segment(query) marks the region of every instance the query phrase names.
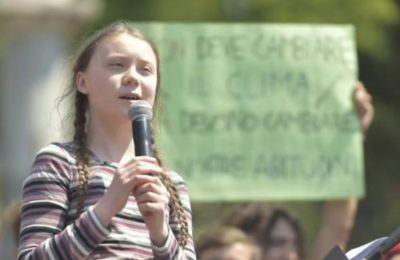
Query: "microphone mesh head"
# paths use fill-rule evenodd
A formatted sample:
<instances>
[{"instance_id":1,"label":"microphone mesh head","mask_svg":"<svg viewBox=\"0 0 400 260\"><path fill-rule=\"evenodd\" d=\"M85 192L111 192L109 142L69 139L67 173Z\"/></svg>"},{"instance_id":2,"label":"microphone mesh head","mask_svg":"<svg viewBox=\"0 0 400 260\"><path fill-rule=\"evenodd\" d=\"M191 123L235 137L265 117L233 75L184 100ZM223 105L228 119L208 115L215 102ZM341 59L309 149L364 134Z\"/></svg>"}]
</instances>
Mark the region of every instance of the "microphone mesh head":
<instances>
[{"instance_id":1,"label":"microphone mesh head","mask_svg":"<svg viewBox=\"0 0 400 260\"><path fill-rule=\"evenodd\" d=\"M137 100L129 110L128 112L129 118L133 121L140 117L146 117L150 119L152 119L153 114L151 105L147 102L142 100Z\"/></svg>"}]
</instances>

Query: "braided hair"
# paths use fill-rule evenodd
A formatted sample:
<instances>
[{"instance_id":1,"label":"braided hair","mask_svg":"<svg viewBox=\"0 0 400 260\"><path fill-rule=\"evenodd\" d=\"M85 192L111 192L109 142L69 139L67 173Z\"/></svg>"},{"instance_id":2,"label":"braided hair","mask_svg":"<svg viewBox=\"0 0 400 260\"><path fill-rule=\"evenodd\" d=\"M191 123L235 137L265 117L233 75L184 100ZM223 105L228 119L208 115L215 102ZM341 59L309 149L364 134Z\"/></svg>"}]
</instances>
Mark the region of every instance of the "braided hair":
<instances>
[{"instance_id":1,"label":"braided hair","mask_svg":"<svg viewBox=\"0 0 400 260\"><path fill-rule=\"evenodd\" d=\"M73 66L72 85L71 91L75 92L75 107L74 130L73 140L75 149L76 159L76 164L78 169L79 183L79 196L77 213L78 217L84 210L87 189L89 176L89 150L87 144L87 136L86 129L87 119L88 99L86 95L77 90L76 77L78 73L86 70L99 42L106 37L127 33L134 37L144 40L150 45L155 54L157 61L157 83L155 100L154 104L156 105L159 94L160 72L160 63L158 51L153 42L146 37L138 30L129 26L126 22L120 21L113 23L92 35L82 47ZM170 194L170 207L177 217L180 228L178 236L178 244L183 247L186 245L189 236L188 225L183 205L176 186L168 174L164 173L160 178L162 182ZM155 144L155 138L153 133L153 150L154 156L162 168L162 161L160 157L159 152Z\"/></svg>"}]
</instances>

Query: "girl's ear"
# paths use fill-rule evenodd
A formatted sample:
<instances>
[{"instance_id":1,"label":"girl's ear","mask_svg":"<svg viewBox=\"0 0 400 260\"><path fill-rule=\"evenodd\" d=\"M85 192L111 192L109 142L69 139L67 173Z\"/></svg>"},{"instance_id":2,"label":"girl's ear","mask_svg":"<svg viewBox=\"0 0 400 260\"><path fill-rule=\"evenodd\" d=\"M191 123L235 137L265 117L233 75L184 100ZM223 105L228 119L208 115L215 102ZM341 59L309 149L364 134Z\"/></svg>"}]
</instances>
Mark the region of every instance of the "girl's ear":
<instances>
[{"instance_id":1,"label":"girl's ear","mask_svg":"<svg viewBox=\"0 0 400 260\"><path fill-rule=\"evenodd\" d=\"M86 80L84 72L78 72L75 79L77 88L77 90L83 94L87 94L88 92L87 86L86 84Z\"/></svg>"}]
</instances>

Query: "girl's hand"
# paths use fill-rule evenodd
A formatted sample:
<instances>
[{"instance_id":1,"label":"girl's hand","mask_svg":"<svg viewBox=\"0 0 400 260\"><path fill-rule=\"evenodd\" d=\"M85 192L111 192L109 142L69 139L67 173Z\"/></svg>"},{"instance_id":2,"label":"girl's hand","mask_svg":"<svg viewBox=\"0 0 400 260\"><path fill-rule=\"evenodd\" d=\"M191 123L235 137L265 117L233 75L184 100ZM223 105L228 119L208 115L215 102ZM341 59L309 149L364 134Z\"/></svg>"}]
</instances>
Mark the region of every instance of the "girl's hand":
<instances>
[{"instance_id":1,"label":"girl's hand","mask_svg":"<svg viewBox=\"0 0 400 260\"><path fill-rule=\"evenodd\" d=\"M152 175L137 175L135 179L135 185L134 183L133 193L135 197L140 211L144 219L146 225L149 230L151 240L157 245L162 245L165 241L168 235L168 226L166 217L168 216L168 206L170 198L170 195L166 188L160 180L160 176Z\"/></svg>"},{"instance_id":2,"label":"girl's hand","mask_svg":"<svg viewBox=\"0 0 400 260\"><path fill-rule=\"evenodd\" d=\"M112 181L104 196L99 200L94 209L103 224L108 225L112 217L122 210L125 206L130 195L134 189L136 183L143 183L143 179L142 176L149 176L150 174L155 177L162 173L162 168L158 166L156 159L144 156L138 156L121 165L115 173Z\"/></svg>"}]
</instances>

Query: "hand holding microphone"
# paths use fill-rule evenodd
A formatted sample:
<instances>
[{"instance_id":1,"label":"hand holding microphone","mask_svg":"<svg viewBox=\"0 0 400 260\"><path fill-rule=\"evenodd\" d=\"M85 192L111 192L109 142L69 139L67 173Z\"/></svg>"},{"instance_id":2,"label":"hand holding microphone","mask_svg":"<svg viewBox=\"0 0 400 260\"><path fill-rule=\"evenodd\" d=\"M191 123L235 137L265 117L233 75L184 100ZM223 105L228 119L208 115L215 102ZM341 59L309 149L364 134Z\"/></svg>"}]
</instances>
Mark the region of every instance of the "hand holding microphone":
<instances>
[{"instance_id":1,"label":"hand holding microphone","mask_svg":"<svg viewBox=\"0 0 400 260\"><path fill-rule=\"evenodd\" d=\"M135 198L136 198L139 209L143 216L153 242L155 243L162 244L165 240L168 234L168 227L165 220L165 213L168 209L169 197L170 195L165 186L163 185L159 176L154 176L151 171L146 175L137 175L136 182L133 191ZM153 157L153 151L152 146L153 144L151 128L151 122L153 114L151 105L143 100L139 100L129 110L128 114L132 122L132 130L135 147L135 152L136 156L142 156ZM162 174L162 169L160 168L161 171L156 175Z\"/></svg>"},{"instance_id":2,"label":"hand holding microphone","mask_svg":"<svg viewBox=\"0 0 400 260\"><path fill-rule=\"evenodd\" d=\"M161 244L168 233L168 228L165 223L165 211L167 210L169 201L169 193L158 176L163 173L163 169L158 165L157 160L153 158L151 130L152 109L150 104L141 100L136 102L130 109L128 113L132 123L132 129L135 148L135 157L130 160L119 167L114 175L113 179L104 197L99 201L101 213L105 216L103 223L108 224L113 216L124 208L130 194L134 195L139 209L149 230L153 242Z\"/></svg>"}]
</instances>

